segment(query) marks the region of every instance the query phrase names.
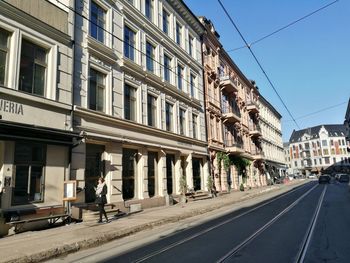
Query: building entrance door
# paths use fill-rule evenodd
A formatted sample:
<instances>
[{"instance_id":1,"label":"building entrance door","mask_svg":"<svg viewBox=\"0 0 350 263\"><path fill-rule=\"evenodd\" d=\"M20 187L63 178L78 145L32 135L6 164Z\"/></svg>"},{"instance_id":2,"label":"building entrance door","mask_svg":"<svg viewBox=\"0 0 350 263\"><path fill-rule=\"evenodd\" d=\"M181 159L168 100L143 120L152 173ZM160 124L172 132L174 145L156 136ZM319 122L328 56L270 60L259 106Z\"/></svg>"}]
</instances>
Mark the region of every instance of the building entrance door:
<instances>
[{"instance_id":1,"label":"building entrance door","mask_svg":"<svg viewBox=\"0 0 350 263\"><path fill-rule=\"evenodd\" d=\"M173 155L167 154L166 157L166 169L167 187L167 192L169 195L173 193L173 170L175 162L175 156Z\"/></svg>"},{"instance_id":2,"label":"building entrance door","mask_svg":"<svg viewBox=\"0 0 350 263\"><path fill-rule=\"evenodd\" d=\"M200 190L201 190L201 159L194 158L192 159L193 177L193 183L194 189L195 191Z\"/></svg>"},{"instance_id":3,"label":"building entrance door","mask_svg":"<svg viewBox=\"0 0 350 263\"><path fill-rule=\"evenodd\" d=\"M95 188L98 183L98 178L105 175L105 167L104 162L102 159L102 155L105 150L105 146L101 145L87 144L86 147L86 157L85 180L85 203L91 203L95 201Z\"/></svg>"},{"instance_id":4,"label":"building entrance door","mask_svg":"<svg viewBox=\"0 0 350 263\"><path fill-rule=\"evenodd\" d=\"M137 150L129 149L123 149L122 166L123 166L122 171L122 195L124 200L130 199L134 198L135 194L135 180L136 176L137 160L137 155L138 151Z\"/></svg>"}]
</instances>

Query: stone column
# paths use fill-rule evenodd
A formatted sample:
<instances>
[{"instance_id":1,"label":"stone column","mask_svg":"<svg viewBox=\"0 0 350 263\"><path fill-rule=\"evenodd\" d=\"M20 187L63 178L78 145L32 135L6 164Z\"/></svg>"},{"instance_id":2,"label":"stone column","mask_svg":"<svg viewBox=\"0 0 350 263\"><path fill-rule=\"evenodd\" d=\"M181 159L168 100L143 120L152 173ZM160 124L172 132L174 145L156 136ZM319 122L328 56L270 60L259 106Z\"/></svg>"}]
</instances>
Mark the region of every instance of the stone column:
<instances>
[{"instance_id":1,"label":"stone column","mask_svg":"<svg viewBox=\"0 0 350 263\"><path fill-rule=\"evenodd\" d=\"M187 157L186 160L187 164L186 173L186 181L189 189L193 189L194 188L193 181L193 167L192 160L193 156L191 152Z\"/></svg>"},{"instance_id":2,"label":"stone column","mask_svg":"<svg viewBox=\"0 0 350 263\"><path fill-rule=\"evenodd\" d=\"M203 179L202 181L201 188L202 189L206 191L210 191L210 189L208 189L207 183L208 181L208 177L211 176L209 172L209 166L208 159L205 155L205 157L203 157L203 165L201 171L202 169L202 175L201 175Z\"/></svg>"},{"instance_id":3,"label":"stone column","mask_svg":"<svg viewBox=\"0 0 350 263\"><path fill-rule=\"evenodd\" d=\"M70 179L72 180L76 180L77 182L77 187L82 188L80 189L85 189L85 171L86 163L85 165L86 159L86 143L82 143L72 149ZM78 203L84 203L85 201L85 191L83 190L77 194L77 198L75 202Z\"/></svg>"},{"instance_id":4,"label":"stone column","mask_svg":"<svg viewBox=\"0 0 350 263\"><path fill-rule=\"evenodd\" d=\"M112 142L107 145L105 150L108 154L108 163L106 168L108 181L109 181L108 188L109 202L113 203L115 202L119 202L123 201L122 194L122 143Z\"/></svg>"},{"instance_id":5,"label":"stone column","mask_svg":"<svg viewBox=\"0 0 350 263\"><path fill-rule=\"evenodd\" d=\"M221 161L221 191L228 191L227 185L228 187L227 178L227 173L224 167L224 163L225 162Z\"/></svg>"},{"instance_id":6,"label":"stone column","mask_svg":"<svg viewBox=\"0 0 350 263\"><path fill-rule=\"evenodd\" d=\"M166 179L167 181L166 174L166 155L165 151L161 150L160 149L159 153L158 172L156 180L156 184L158 195L161 196L166 196L167 194L167 184Z\"/></svg>"},{"instance_id":7,"label":"stone column","mask_svg":"<svg viewBox=\"0 0 350 263\"><path fill-rule=\"evenodd\" d=\"M180 182L180 178L183 176L184 172L181 167L181 158L180 153L176 153L178 154L175 154L175 167L174 178L175 182L174 187L175 185L174 194L180 194L181 190Z\"/></svg>"}]
</instances>

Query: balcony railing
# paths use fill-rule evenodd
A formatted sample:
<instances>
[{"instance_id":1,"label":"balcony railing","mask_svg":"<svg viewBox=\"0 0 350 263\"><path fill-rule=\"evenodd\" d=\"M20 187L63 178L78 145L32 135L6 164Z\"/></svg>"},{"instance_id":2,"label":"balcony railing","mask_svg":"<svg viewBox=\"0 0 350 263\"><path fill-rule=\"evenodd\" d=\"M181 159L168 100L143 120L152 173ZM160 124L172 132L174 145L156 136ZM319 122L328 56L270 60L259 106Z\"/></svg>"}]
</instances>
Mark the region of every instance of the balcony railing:
<instances>
[{"instance_id":1,"label":"balcony railing","mask_svg":"<svg viewBox=\"0 0 350 263\"><path fill-rule=\"evenodd\" d=\"M249 98L246 101L246 106L248 111L256 112L260 112L259 111L258 103L255 101Z\"/></svg>"},{"instance_id":2,"label":"balcony railing","mask_svg":"<svg viewBox=\"0 0 350 263\"><path fill-rule=\"evenodd\" d=\"M244 152L243 143L236 140L225 140L224 143L226 150L231 153L240 153Z\"/></svg>"},{"instance_id":3,"label":"balcony railing","mask_svg":"<svg viewBox=\"0 0 350 263\"><path fill-rule=\"evenodd\" d=\"M222 90L224 90L229 93L236 92L238 91L238 84L237 80L232 77L228 75L221 75L220 78L220 85Z\"/></svg>"},{"instance_id":4,"label":"balcony railing","mask_svg":"<svg viewBox=\"0 0 350 263\"><path fill-rule=\"evenodd\" d=\"M260 136L262 135L260 125L258 124L254 124L250 123L249 126L249 134L252 136Z\"/></svg>"}]
</instances>

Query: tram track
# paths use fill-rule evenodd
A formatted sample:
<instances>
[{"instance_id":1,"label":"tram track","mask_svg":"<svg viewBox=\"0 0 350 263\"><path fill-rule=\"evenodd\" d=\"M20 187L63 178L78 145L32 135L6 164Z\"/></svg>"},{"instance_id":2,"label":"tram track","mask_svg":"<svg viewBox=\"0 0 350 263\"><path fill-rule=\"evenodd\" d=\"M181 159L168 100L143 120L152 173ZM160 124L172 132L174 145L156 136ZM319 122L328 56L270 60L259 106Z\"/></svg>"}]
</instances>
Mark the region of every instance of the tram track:
<instances>
[{"instance_id":1,"label":"tram track","mask_svg":"<svg viewBox=\"0 0 350 263\"><path fill-rule=\"evenodd\" d=\"M147 254L137 259L131 262L145 262L159 255L177 247L183 244L201 236L222 226L249 214L270 204L282 198L294 193L299 190L306 188L311 186L308 184L294 189L275 198L261 204L238 215L223 221L219 223L207 228L200 231L187 237L172 243L168 245L157 250ZM261 228L259 229L262 231L266 228L275 221L281 216L291 209L302 199L313 190L318 186L314 185L312 188L307 191L300 197L280 213ZM240 244L250 242L246 239ZM217 261L220 262L222 261Z\"/></svg>"}]
</instances>

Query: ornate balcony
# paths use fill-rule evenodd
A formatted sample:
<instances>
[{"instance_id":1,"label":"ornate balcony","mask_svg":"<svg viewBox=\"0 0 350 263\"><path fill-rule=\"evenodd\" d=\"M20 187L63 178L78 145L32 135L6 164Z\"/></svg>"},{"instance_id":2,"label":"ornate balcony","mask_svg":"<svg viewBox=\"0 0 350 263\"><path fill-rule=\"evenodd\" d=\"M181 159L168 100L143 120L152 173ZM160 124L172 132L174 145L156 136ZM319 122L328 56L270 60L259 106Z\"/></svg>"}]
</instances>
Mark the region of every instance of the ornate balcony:
<instances>
[{"instance_id":1,"label":"ornate balcony","mask_svg":"<svg viewBox=\"0 0 350 263\"><path fill-rule=\"evenodd\" d=\"M227 76L220 76L220 86L222 91L224 90L228 93L236 92L238 91L238 87L236 79L235 81L231 76L225 75Z\"/></svg>"},{"instance_id":2,"label":"ornate balcony","mask_svg":"<svg viewBox=\"0 0 350 263\"><path fill-rule=\"evenodd\" d=\"M257 124L250 124L249 127L249 135L252 137L261 137L262 135L260 126Z\"/></svg>"},{"instance_id":3,"label":"ornate balcony","mask_svg":"<svg viewBox=\"0 0 350 263\"><path fill-rule=\"evenodd\" d=\"M260 149L256 148L252 150L251 153L253 157L254 160L260 160L264 159L264 152Z\"/></svg>"},{"instance_id":4,"label":"ornate balcony","mask_svg":"<svg viewBox=\"0 0 350 263\"><path fill-rule=\"evenodd\" d=\"M241 114L238 108L229 106L224 106L222 110L223 122L225 123L227 122L232 123L241 122Z\"/></svg>"},{"instance_id":5,"label":"ornate balcony","mask_svg":"<svg viewBox=\"0 0 350 263\"><path fill-rule=\"evenodd\" d=\"M257 102L251 99L248 99L246 102L246 107L249 112L258 113L259 113L259 108Z\"/></svg>"},{"instance_id":6,"label":"ornate balcony","mask_svg":"<svg viewBox=\"0 0 350 263\"><path fill-rule=\"evenodd\" d=\"M225 149L230 153L234 154L235 153L239 154L244 152L243 145L243 143L235 141L236 140L225 140L224 145L225 145Z\"/></svg>"}]
</instances>

